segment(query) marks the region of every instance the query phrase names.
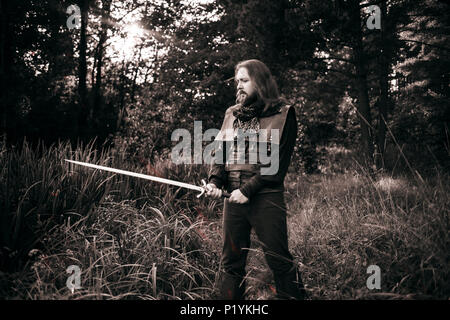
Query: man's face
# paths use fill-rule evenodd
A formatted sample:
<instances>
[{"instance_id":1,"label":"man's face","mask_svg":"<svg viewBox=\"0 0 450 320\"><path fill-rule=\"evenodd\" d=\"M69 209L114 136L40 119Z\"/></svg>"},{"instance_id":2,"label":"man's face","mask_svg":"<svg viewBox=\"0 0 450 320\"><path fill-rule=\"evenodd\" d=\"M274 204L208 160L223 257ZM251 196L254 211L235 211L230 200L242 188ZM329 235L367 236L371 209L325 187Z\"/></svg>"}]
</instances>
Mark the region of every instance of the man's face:
<instances>
[{"instance_id":1,"label":"man's face","mask_svg":"<svg viewBox=\"0 0 450 320\"><path fill-rule=\"evenodd\" d=\"M242 103L248 98L253 96L256 92L254 85L250 77L249 77L247 69L243 67L241 67L238 71L235 76L235 81L237 86L236 101L238 103Z\"/></svg>"}]
</instances>

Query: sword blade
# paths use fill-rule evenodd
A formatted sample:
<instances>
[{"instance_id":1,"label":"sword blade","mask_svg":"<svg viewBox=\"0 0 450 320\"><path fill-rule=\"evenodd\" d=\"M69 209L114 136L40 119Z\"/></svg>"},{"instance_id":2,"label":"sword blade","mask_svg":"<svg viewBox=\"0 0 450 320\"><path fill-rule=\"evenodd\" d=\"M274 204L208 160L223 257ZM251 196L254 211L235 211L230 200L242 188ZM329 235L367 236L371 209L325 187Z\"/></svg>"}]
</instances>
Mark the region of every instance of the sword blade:
<instances>
[{"instance_id":1,"label":"sword blade","mask_svg":"<svg viewBox=\"0 0 450 320\"><path fill-rule=\"evenodd\" d=\"M65 159L65 161L75 164L96 169L111 172L125 175L140 178L157 182L176 186L189 189L198 191L203 193L206 190L202 187L186 183L168 179L142 174L124 170L119 169L111 168L104 166L96 165L84 162L77 161Z\"/></svg>"}]
</instances>

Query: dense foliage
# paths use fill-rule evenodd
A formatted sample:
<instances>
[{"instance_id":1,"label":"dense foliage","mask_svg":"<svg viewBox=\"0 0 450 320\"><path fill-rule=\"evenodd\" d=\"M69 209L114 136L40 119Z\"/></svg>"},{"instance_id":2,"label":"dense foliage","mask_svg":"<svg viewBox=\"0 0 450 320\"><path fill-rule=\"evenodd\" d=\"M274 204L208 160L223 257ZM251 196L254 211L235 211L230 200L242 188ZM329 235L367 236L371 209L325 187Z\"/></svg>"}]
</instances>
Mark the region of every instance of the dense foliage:
<instances>
[{"instance_id":1,"label":"dense foliage","mask_svg":"<svg viewBox=\"0 0 450 320\"><path fill-rule=\"evenodd\" d=\"M224 110L234 101L233 69L236 62L250 58L262 59L272 69L282 92L296 107L301 126L297 157L304 163L301 167L305 172L314 172L318 164L317 146L335 143L359 148L369 165L374 162L380 168L391 168L399 161L405 165L405 158L412 157L420 164L448 167L449 74L448 21L448 4L435 0L420 2L401 0L373 2L379 7L380 29L370 29L368 21L372 16L367 10L372 3L364 1L304 1L222 0L195 2L168 0L153 2L145 1L77 0L81 13L80 26L69 30L67 23L71 16L66 11L71 3L67 1L1 1L1 59L0 63L1 89L1 129L10 145L21 141L26 135L33 144L42 138L47 144L62 139L89 141L96 136L99 146L104 142L114 143L134 157L154 158L171 149L170 134L176 128L191 128L194 120L202 121L205 129L220 126ZM427 153L428 157L413 157L419 150Z\"/></svg>"}]
</instances>

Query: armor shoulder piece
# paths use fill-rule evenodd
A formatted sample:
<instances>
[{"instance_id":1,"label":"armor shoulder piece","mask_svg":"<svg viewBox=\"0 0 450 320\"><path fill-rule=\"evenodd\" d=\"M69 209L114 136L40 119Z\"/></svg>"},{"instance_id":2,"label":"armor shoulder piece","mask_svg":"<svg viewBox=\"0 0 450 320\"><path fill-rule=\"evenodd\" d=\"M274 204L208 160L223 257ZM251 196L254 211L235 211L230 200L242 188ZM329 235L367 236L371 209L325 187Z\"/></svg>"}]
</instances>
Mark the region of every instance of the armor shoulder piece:
<instances>
[{"instance_id":1,"label":"armor shoulder piece","mask_svg":"<svg viewBox=\"0 0 450 320\"><path fill-rule=\"evenodd\" d=\"M219 133L216 138L216 140L228 140L232 139L232 135L231 131L233 130L233 123L235 118L233 114L233 111L237 109L240 105L233 105L226 110L223 122Z\"/></svg>"},{"instance_id":2,"label":"armor shoulder piece","mask_svg":"<svg viewBox=\"0 0 450 320\"><path fill-rule=\"evenodd\" d=\"M281 109L281 110L286 112L287 113L290 109L291 107L292 109L292 105L284 105Z\"/></svg>"}]
</instances>

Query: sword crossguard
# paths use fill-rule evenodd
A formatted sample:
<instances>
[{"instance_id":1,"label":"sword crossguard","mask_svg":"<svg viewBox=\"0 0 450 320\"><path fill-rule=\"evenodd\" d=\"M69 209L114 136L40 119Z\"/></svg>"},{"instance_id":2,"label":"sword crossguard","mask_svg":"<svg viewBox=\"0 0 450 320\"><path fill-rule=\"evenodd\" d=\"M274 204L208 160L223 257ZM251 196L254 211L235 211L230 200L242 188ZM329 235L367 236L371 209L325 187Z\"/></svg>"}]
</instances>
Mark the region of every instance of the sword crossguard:
<instances>
[{"instance_id":1,"label":"sword crossguard","mask_svg":"<svg viewBox=\"0 0 450 320\"><path fill-rule=\"evenodd\" d=\"M203 179L201 180L202 184L202 188L203 186L201 193L197 195L197 198L199 198L205 193L207 184L206 185L206 181Z\"/></svg>"}]
</instances>

